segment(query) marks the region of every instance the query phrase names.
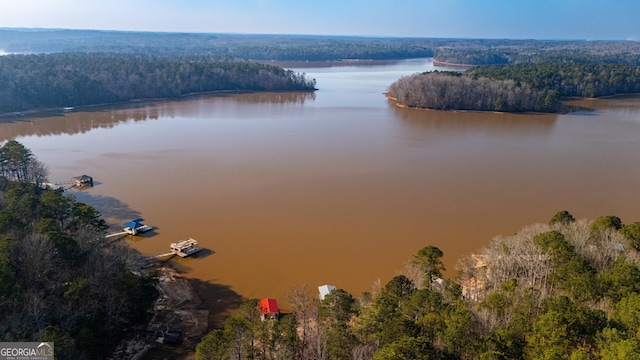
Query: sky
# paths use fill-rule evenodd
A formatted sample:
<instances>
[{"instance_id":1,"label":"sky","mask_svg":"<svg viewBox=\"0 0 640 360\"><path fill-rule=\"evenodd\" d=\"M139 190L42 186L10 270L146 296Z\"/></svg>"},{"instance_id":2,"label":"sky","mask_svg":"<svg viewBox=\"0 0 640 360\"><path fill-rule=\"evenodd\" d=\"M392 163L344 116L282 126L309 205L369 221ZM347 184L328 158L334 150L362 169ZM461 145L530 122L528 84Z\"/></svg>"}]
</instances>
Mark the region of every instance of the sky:
<instances>
[{"instance_id":1,"label":"sky","mask_svg":"<svg viewBox=\"0 0 640 360\"><path fill-rule=\"evenodd\" d=\"M640 40L640 0L380 0L110 0L0 0L0 27L55 28L144 31L260 34L298 34L409 37L476 38L611 40Z\"/></svg>"}]
</instances>

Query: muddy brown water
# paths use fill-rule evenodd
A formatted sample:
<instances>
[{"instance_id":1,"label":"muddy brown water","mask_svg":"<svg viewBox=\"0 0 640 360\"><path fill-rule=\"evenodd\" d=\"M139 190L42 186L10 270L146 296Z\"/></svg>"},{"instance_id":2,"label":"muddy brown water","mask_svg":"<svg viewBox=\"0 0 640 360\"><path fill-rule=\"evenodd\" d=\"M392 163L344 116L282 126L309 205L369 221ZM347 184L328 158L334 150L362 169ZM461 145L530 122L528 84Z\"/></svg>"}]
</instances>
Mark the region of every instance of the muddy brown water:
<instances>
[{"instance_id":1,"label":"muddy brown water","mask_svg":"<svg viewBox=\"0 0 640 360\"><path fill-rule=\"evenodd\" d=\"M411 60L386 65L294 68L317 79L319 91L312 93L276 93L205 95L176 100L105 108L81 109L69 113L0 124L0 141L17 138L50 168L50 181L59 182L81 174L93 175L96 187L73 193L96 208L114 225L141 216L155 229L151 234L126 241L144 255L165 253L170 242L191 236L205 249L199 257L167 260L187 276L197 280L209 297L208 303L230 304L229 297L276 297L286 309L288 292L303 283L312 288L329 283L357 295L370 289L377 278L386 284L421 247L432 244L443 250L448 277L454 274L456 260L484 246L492 237L516 232L525 225L546 221L559 210L566 209L579 219L616 214L626 223L640 221L640 100L636 98L573 101L576 112L560 115L425 111L399 108L382 95L388 85L401 76L435 68L429 60Z\"/></svg>"}]
</instances>

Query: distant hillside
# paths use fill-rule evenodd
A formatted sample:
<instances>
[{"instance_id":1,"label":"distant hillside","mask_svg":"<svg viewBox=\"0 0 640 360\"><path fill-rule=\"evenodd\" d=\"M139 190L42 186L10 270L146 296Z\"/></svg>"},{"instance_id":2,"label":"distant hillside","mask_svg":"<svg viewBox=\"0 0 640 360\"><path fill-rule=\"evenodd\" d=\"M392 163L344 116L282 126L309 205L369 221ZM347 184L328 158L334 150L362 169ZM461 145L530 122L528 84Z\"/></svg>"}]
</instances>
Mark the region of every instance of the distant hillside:
<instances>
[{"instance_id":1,"label":"distant hillside","mask_svg":"<svg viewBox=\"0 0 640 360\"><path fill-rule=\"evenodd\" d=\"M5 28L0 30L0 49L12 53L95 52L111 52L156 55L211 55L254 60L303 61L334 61L344 59L367 59L384 60L432 57L437 61L445 63L477 65L537 62L599 63L640 65L640 43L632 41L535 40L485 39L406 38L339 36L232 34L139 32L56 29L17 29Z\"/></svg>"},{"instance_id":2,"label":"distant hillside","mask_svg":"<svg viewBox=\"0 0 640 360\"><path fill-rule=\"evenodd\" d=\"M12 53L94 52L105 52L179 56L210 55L252 60L319 61L328 61L344 59L397 59L429 57L433 56L434 40L423 39L375 38L353 37L293 35L263 35L164 33L85 30L47 29L42 30L10 29L0 29L0 49Z\"/></svg>"}]
</instances>

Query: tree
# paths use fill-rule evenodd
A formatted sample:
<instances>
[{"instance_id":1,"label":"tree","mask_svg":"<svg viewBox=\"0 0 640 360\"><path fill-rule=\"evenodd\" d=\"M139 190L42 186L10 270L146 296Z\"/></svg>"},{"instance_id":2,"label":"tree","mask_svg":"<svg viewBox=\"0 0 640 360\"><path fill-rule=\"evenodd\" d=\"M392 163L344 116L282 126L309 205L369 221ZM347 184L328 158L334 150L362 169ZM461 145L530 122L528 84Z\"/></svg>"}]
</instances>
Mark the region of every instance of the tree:
<instances>
[{"instance_id":1,"label":"tree","mask_svg":"<svg viewBox=\"0 0 640 360\"><path fill-rule=\"evenodd\" d=\"M442 277L442 273L445 269L441 259L443 256L443 252L438 248L432 245L422 248L414 257L414 263L422 269L425 278L429 285L430 290L434 280Z\"/></svg>"},{"instance_id":2,"label":"tree","mask_svg":"<svg viewBox=\"0 0 640 360\"><path fill-rule=\"evenodd\" d=\"M473 351L474 342L477 337L474 331L474 324L471 311L469 310L468 303L462 300L458 300L448 308L444 315L444 327L441 333L438 334L439 342L443 344L447 352L459 358L463 358L468 357Z\"/></svg>"},{"instance_id":3,"label":"tree","mask_svg":"<svg viewBox=\"0 0 640 360\"><path fill-rule=\"evenodd\" d=\"M59 326L55 325L49 325L43 330L42 340L48 342L53 342L55 346L54 347L54 358L65 359L77 358L79 354L78 354L73 340L70 335L62 331Z\"/></svg>"},{"instance_id":4,"label":"tree","mask_svg":"<svg viewBox=\"0 0 640 360\"><path fill-rule=\"evenodd\" d=\"M37 184L46 181L47 172L44 165L37 161L33 153L22 144L15 140L10 140L0 148L0 176L4 177L10 180L25 181Z\"/></svg>"},{"instance_id":5,"label":"tree","mask_svg":"<svg viewBox=\"0 0 640 360\"><path fill-rule=\"evenodd\" d=\"M615 302L619 301L630 294L640 292L640 268L636 265L634 263L628 262L626 256L620 255L614 262L611 268L599 274L598 279L604 295L610 298Z\"/></svg>"},{"instance_id":6,"label":"tree","mask_svg":"<svg viewBox=\"0 0 640 360\"><path fill-rule=\"evenodd\" d=\"M624 326L625 330L627 330L629 334L636 334L640 329L640 294L633 292L635 293L630 293L616 304L616 309L614 313L613 319Z\"/></svg>"},{"instance_id":7,"label":"tree","mask_svg":"<svg viewBox=\"0 0 640 360\"><path fill-rule=\"evenodd\" d=\"M214 329L203 337L196 347L195 360L222 360L227 359L228 351L228 340L226 339L224 331L220 329Z\"/></svg>"},{"instance_id":8,"label":"tree","mask_svg":"<svg viewBox=\"0 0 640 360\"><path fill-rule=\"evenodd\" d=\"M106 230L108 226L105 220L101 218L101 214L94 208L84 203L74 202L72 205L71 213L73 218L75 228L80 228L83 226L88 226L97 231L101 231Z\"/></svg>"},{"instance_id":9,"label":"tree","mask_svg":"<svg viewBox=\"0 0 640 360\"><path fill-rule=\"evenodd\" d=\"M16 278L16 274L13 268L12 259L14 256L14 251L16 244L15 238L0 236L0 304L3 304L15 297L18 293L20 288ZM5 306L0 306L0 320L5 310Z\"/></svg>"},{"instance_id":10,"label":"tree","mask_svg":"<svg viewBox=\"0 0 640 360\"><path fill-rule=\"evenodd\" d=\"M431 345L426 339L406 336L384 346L376 352L372 359L375 360L427 360L433 358L436 352L432 345Z\"/></svg>"},{"instance_id":11,"label":"tree","mask_svg":"<svg viewBox=\"0 0 640 360\"><path fill-rule=\"evenodd\" d=\"M567 326L563 318L563 314L553 311L549 311L538 318L533 325L533 331L528 341L527 353L531 359L551 360L558 359L568 359L568 353L569 341L566 336Z\"/></svg>"},{"instance_id":12,"label":"tree","mask_svg":"<svg viewBox=\"0 0 640 360\"><path fill-rule=\"evenodd\" d=\"M601 216L594 221L591 226L592 232L597 232L602 231L606 229L610 229L619 230L622 228L622 223L620 218L616 216Z\"/></svg>"},{"instance_id":13,"label":"tree","mask_svg":"<svg viewBox=\"0 0 640 360\"><path fill-rule=\"evenodd\" d=\"M232 354L239 360L245 358L254 358L257 351L256 331L259 323L261 323L258 303L258 299L248 299L242 303L236 312L229 318L225 321L224 326L225 336L232 345Z\"/></svg>"},{"instance_id":14,"label":"tree","mask_svg":"<svg viewBox=\"0 0 640 360\"><path fill-rule=\"evenodd\" d=\"M640 251L640 221L634 223L623 226L619 231L630 241L633 248Z\"/></svg>"},{"instance_id":15,"label":"tree","mask_svg":"<svg viewBox=\"0 0 640 360\"><path fill-rule=\"evenodd\" d=\"M562 210L557 213L553 216L549 222L549 225L559 224L562 225L566 225L566 224L575 222L575 218L567 211L566 210Z\"/></svg>"},{"instance_id":16,"label":"tree","mask_svg":"<svg viewBox=\"0 0 640 360\"><path fill-rule=\"evenodd\" d=\"M625 337L624 334L617 329L613 328L606 328L602 330L599 341L600 354L602 359L621 360L640 360L640 340L635 337Z\"/></svg>"},{"instance_id":17,"label":"tree","mask_svg":"<svg viewBox=\"0 0 640 360\"><path fill-rule=\"evenodd\" d=\"M317 333L318 327L316 327L315 333L312 324L318 322L318 306L319 298L312 295L306 285L304 285L294 288L289 296L289 300L291 305L292 311L297 321L297 327L301 329L301 342L298 355L300 359L306 359L314 356L313 353L317 351L318 345L323 342L321 334Z\"/></svg>"},{"instance_id":18,"label":"tree","mask_svg":"<svg viewBox=\"0 0 640 360\"><path fill-rule=\"evenodd\" d=\"M52 219L56 221L57 228L60 230L64 229L67 220L71 217L72 205L75 201L74 199L69 196L65 196L61 190L48 190L43 192L40 198L40 211L42 217Z\"/></svg>"},{"instance_id":19,"label":"tree","mask_svg":"<svg viewBox=\"0 0 640 360\"><path fill-rule=\"evenodd\" d=\"M350 294L342 289L335 289L329 293L321 303L319 311L320 311L321 326L325 327L327 350L330 358L335 359L349 358L352 348L358 343L349 324L351 318L357 314L356 300Z\"/></svg>"}]
</instances>

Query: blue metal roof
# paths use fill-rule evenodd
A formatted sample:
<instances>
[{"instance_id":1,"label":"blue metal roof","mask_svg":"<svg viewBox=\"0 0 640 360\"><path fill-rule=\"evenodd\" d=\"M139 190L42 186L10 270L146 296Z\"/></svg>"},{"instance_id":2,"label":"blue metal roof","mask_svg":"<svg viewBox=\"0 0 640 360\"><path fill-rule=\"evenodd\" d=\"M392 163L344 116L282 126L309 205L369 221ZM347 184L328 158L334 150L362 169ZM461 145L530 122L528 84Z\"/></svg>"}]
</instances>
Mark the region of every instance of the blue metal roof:
<instances>
[{"instance_id":1,"label":"blue metal roof","mask_svg":"<svg viewBox=\"0 0 640 360\"><path fill-rule=\"evenodd\" d=\"M123 226L124 227L128 227L133 229L137 228L141 226L144 219L142 218L137 218L139 219L135 219L129 222L124 223Z\"/></svg>"}]
</instances>

